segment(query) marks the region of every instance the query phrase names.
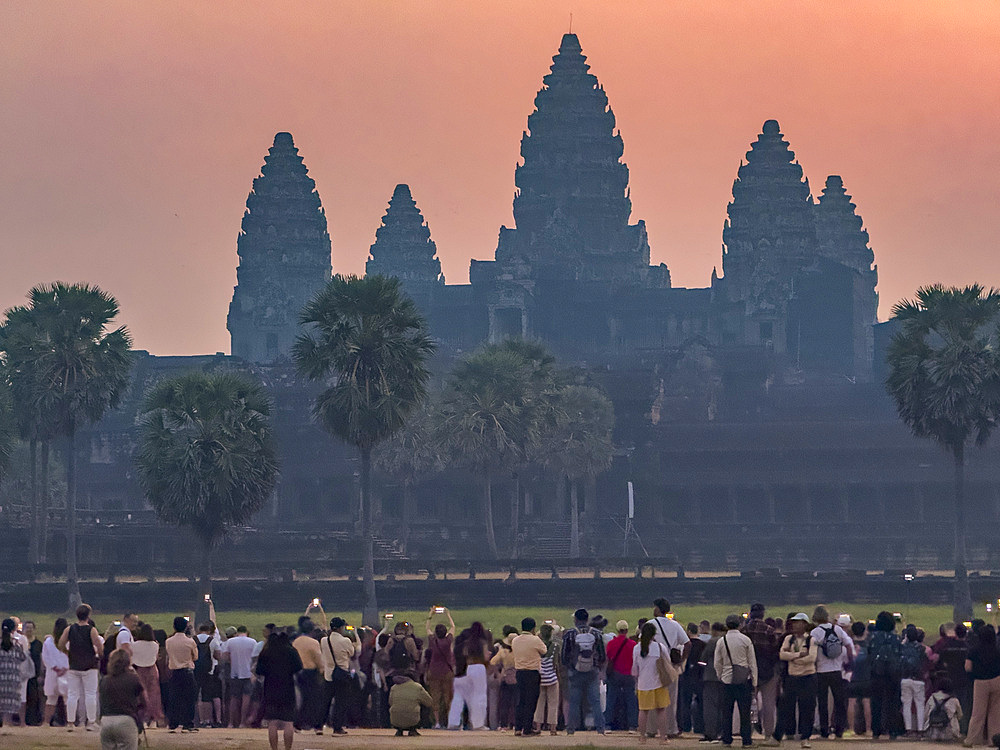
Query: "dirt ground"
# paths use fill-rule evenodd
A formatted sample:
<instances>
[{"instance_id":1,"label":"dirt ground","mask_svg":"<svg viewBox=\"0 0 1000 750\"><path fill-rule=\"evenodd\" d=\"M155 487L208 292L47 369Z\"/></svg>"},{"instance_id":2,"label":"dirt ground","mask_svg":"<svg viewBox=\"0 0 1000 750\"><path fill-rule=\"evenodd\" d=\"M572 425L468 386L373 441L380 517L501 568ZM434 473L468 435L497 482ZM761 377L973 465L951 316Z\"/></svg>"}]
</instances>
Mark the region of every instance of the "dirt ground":
<instances>
[{"instance_id":1,"label":"dirt ground","mask_svg":"<svg viewBox=\"0 0 1000 750\"><path fill-rule=\"evenodd\" d=\"M416 750L434 750L438 748L486 748L500 750L525 747L556 747L566 750L588 747L605 748L639 748L638 737L619 732L600 736L592 732L579 732L571 737L566 735L519 738L510 733L489 732L453 732L438 730L422 730L420 738L394 738L392 730L351 730L347 736L334 737L328 731L323 737L304 732L296 733L293 746L297 750L325 750L329 748L389 748L412 747ZM186 750L245 750L268 747L267 730L203 730L195 734L170 734L163 728L148 731L149 748L182 748ZM58 748L100 749L99 733L85 733L79 729L71 733L63 729L32 727L24 729L3 727L0 731L0 747L4 750L48 750ZM849 746L851 750L863 750L888 743L874 743L864 737L836 741L813 740L813 750L836 750L837 746ZM669 742L669 747L686 749L704 747L694 735ZM935 746L928 743L897 741L890 744L894 750L916 750ZM785 741L785 749L798 750L798 742ZM660 745L652 739L645 747L656 748ZM140 749L146 746L140 740Z\"/></svg>"}]
</instances>

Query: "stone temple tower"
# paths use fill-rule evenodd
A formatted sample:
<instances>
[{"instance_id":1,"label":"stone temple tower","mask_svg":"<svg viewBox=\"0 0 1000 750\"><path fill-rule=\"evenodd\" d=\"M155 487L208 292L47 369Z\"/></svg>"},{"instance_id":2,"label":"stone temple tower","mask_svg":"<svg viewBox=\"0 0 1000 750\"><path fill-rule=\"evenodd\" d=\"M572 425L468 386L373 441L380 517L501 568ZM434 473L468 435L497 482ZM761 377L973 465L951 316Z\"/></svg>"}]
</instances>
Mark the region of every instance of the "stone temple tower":
<instances>
[{"instance_id":1,"label":"stone temple tower","mask_svg":"<svg viewBox=\"0 0 1000 750\"><path fill-rule=\"evenodd\" d=\"M423 287L429 285L444 285L445 281L439 260L436 256L436 246L430 235L430 230L412 196L408 184L399 184L395 188L381 225L376 231L376 240L370 249L370 257L366 264L366 274L390 276L400 279L405 287Z\"/></svg>"},{"instance_id":2,"label":"stone temple tower","mask_svg":"<svg viewBox=\"0 0 1000 750\"><path fill-rule=\"evenodd\" d=\"M550 286L563 284L562 293L578 298L565 284L600 283L607 288L652 286L669 287L669 274L665 266L649 268L650 250L643 221L630 225L629 169L621 160L624 147L608 97L587 63L576 34L564 34L558 51L538 93L521 140L522 163L516 167L513 212L516 229L501 228L496 254L495 287L490 303L490 335L494 340L507 335L539 335L543 326L533 303L542 297L561 294Z\"/></svg>"},{"instance_id":3,"label":"stone temple tower","mask_svg":"<svg viewBox=\"0 0 1000 750\"><path fill-rule=\"evenodd\" d=\"M248 198L238 241L238 281L229 310L228 323L233 355L253 362L270 363L286 359L299 330L298 316L301 309L331 278L331 247L326 218L316 187L289 133L277 134Z\"/></svg>"},{"instance_id":4,"label":"stone temple tower","mask_svg":"<svg viewBox=\"0 0 1000 750\"><path fill-rule=\"evenodd\" d=\"M728 216L723 233L724 250L723 263L725 288L728 299L742 307L739 317L743 330L737 338L747 345L771 344L778 353L785 352L788 305L795 293L795 278L816 256L816 232L813 200L808 181L775 120L768 120L741 165L732 189L733 200L728 206Z\"/></svg>"},{"instance_id":5,"label":"stone temple tower","mask_svg":"<svg viewBox=\"0 0 1000 750\"><path fill-rule=\"evenodd\" d=\"M840 175L832 175L827 178L824 189L815 208L818 246L819 254L843 265L855 272L852 316L855 371L860 374L870 372L873 366L874 348L874 325L877 321L878 295L876 289L878 278L877 267L874 263L874 254L869 245L869 234L863 227L863 220L857 213L851 195L847 194Z\"/></svg>"}]
</instances>

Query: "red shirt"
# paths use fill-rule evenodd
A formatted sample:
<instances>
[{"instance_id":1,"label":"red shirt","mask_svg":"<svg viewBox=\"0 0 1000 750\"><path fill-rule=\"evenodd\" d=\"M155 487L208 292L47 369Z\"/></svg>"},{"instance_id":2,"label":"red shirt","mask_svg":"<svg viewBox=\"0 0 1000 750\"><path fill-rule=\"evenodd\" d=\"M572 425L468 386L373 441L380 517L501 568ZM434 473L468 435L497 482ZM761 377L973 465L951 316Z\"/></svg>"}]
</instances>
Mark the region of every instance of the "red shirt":
<instances>
[{"instance_id":1,"label":"red shirt","mask_svg":"<svg viewBox=\"0 0 1000 750\"><path fill-rule=\"evenodd\" d=\"M633 650L636 642L629 638L627 635L619 634L614 637L606 646L606 651L609 667L617 673L630 677L632 670L632 660Z\"/></svg>"}]
</instances>

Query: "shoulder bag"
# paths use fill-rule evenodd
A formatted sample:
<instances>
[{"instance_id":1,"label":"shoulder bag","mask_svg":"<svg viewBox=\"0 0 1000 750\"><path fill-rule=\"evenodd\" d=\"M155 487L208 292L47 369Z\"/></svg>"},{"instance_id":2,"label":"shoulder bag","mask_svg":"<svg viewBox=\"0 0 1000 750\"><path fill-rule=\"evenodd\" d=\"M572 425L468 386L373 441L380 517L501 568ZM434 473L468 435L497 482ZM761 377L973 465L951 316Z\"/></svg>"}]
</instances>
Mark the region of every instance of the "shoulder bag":
<instances>
[{"instance_id":1,"label":"shoulder bag","mask_svg":"<svg viewBox=\"0 0 1000 750\"><path fill-rule=\"evenodd\" d=\"M730 685L740 685L752 681L752 673L749 667L742 665L736 665L733 659L727 637L728 633L722 637L728 657L730 661L732 670L732 677Z\"/></svg>"}]
</instances>

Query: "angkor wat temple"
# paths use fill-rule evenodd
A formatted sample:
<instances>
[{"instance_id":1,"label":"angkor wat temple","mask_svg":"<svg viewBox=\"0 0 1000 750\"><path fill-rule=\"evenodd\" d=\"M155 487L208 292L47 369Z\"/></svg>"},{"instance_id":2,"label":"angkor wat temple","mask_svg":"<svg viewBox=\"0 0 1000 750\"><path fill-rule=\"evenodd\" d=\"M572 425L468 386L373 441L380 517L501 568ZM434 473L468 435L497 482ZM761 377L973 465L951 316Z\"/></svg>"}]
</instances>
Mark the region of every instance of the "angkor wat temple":
<instances>
[{"instance_id":1,"label":"angkor wat temple","mask_svg":"<svg viewBox=\"0 0 1000 750\"><path fill-rule=\"evenodd\" d=\"M949 515L950 462L942 450L908 435L884 394L882 355L890 324L877 325L877 273L866 230L840 175L829 175L817 200L776 120L764 122L736 176L722 231L721 274L706 268L706 288L674 288L667 265L651 265L645 222L633 221L623 143L606 93L590 70L575 34L565 34L528 119L515 172L514 227L501 227L494 259L471 261L469 284L446 284L431 235L407 184L396 186L370 252L366 273L396 276L425 313L440 349L435 374L439 380L455 357L487 341L516 336L542 339L566 365L578 367L616 403L618 457L611 471L585 487L585 549L594 554L622 554L626 480L634 480L641 540L652 556L674 555L685 567L715 570L769 567L816 569L947 565L951 554ZM264 560L329 559L352 554L357 472L355 457L309 421L310 387L299 380L287 357L301 307L331 276L331 245L320 195L288 133L278 133L250 193L238 241L238 282L229 311L232 356L173 358L140 355L131 399L93 431L81 455L81 506L90 510L89 539L111 560L139 553L163 565L182 553L151 520L130 466L136 406L145 388L158 377L185 369L224 367L245 370L263 379L274 395L283 466L279 491L257 525L230 542L233 556ZM410 557L476 557L485 545L476 487L466 473L448 470L416 487L418 513L408 538ZM526 518L515 540L524 556L565 556L568 550L564 484L541 473L509 481L510 508L497 511L498 536L503 540L508 517ZM969 457L973 564L996 568L993 538L1000 518L999 466L994 448L983 448ZM384 476L379 480L381 550L398 557L400 487ZM113 543L124 534L146 542L132 546Z\"/></svg>"}]
</instances>

